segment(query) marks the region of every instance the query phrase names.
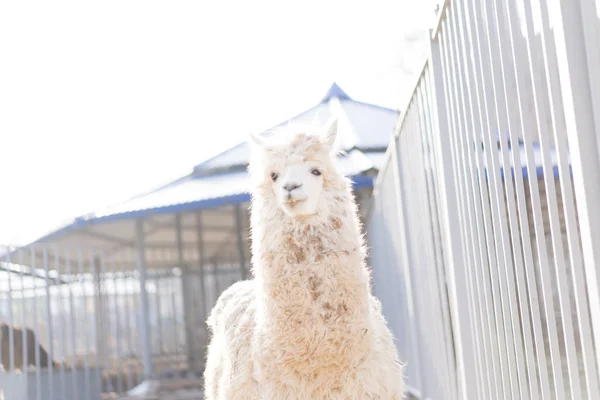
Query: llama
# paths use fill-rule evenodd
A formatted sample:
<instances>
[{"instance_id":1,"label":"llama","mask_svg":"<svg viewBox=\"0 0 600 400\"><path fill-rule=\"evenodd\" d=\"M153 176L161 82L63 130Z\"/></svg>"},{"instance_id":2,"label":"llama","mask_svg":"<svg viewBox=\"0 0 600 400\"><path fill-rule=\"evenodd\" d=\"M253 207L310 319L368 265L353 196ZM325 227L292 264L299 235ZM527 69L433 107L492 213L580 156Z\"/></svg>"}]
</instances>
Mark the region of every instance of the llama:
<instances>
[{"instance_id":1,"label":"llama","mask_svg":"<svg viewBox=\"0 0 600 400\"><path fill-rule=\"evenodd\" d=\"M350 180L336 169L334 148L337 132L337 120L332 120L323 134L296 133L284 143L266 142L260 137L252 137L249 172L252 189L251 214L252 264L253 279L235 283L222 293L206 321L212 334L204 375L206 398L211 400L248 399L357 399L399 400L404 398L403 365L396 358L397 352L378 300L371 294L370 273L365 263L366 251Z\"/></svg>"},{"instance_id":2,"label":"llama","mask_svg":"<svg viewBox=\"0 0 600 400\"><path fill-rule=\"evenodd\" d=\"M14 368L23 370L30 366L36 366L36 346L39 347L39 362L40 368L47 368L51 365L57 367L58 363L54 361L50 362L50 358L45 348L37 341L36 336L33 330L27 327L20 328L18 327L12 327L13 333L13 348L12 348ZM10 325L1 322L0 327L0 346L2 355L0 362L6 371L10 369L10 356L11 352L10 341ZM26 350L27 365L25 365L23 353L25 346ZM24 329L26 341L23 346L23 333Z\"/></svg>"}]
</instances>

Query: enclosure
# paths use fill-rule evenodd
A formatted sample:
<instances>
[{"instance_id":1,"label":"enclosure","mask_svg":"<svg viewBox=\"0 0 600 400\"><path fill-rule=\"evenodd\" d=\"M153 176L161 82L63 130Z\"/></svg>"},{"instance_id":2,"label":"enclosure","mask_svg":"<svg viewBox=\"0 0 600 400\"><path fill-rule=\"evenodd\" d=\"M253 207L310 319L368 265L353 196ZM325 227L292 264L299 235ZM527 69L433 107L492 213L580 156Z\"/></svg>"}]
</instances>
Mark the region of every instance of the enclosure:
<instances>
[{"instance_id":1,"label":"enclosure","mask_svg":"<svg viewBox=\"0 0 600 400\"><path fill-rule=\"evenodd\" d=\"M297 122L321 123L333 115L339 116L347 153L339 158L345 174L352 177L367 233L375 294L379 297L403 361L410 393L418 399L600 399L600 277L600 5L593 0L522 1L516 0L442 2L430 42L430 51L399 121L397 112L353 101L335 84L319 104L297 117ZM233 282L249 276L248 201L245 170L247 150L242 144L194 168L193 173L162 188L81 218L32 244L1 252L0 311L3 325L0 331L0 390L14 398L63 399L77 392L82 399L97 399L112 392L122 393L148 378L181 374L201 375L207 338L204 320L220 292Z\"/></svg>"},{"instance_id":2,"label":"enclosure","mask_svg":"<svg viewBox=\"0 0 600 400\"><path fill-rule=\"evenodd\" d=\"M123 393L139 384L144 378L188 374L201 375L206 341L205 317L221 291L234 282L248 277L249 253L246 236L248 217L243 204L225 206L204 212L191 212L127 221L135 227L137 240L132 246L122 244L108 248L92 240L86 245L64 243L52 246L41 244L8 250L5 257L3 280L8 290L2 290L0 309L4 312L6 328L2 330L0 356L7 380L25 374L24 387L34 387L32 398L72 399L67 393L78 393L83 398L99 398L100 393ZM34 388L47 386L52 394L47 396ZM107 227L105 233L96 227L93 234L109 236ZM124 234L123 225L117 231Z\"/></svg>"},{"instance_id":3,"label":"enclosure","mask_svg":"<svg viewBox=\"0 0 600 400\"><path fill-rule=\"evenodd\" d=\"M599 399L600 309L598 268L600 252L600 46L600 5L592 0L543 2L506 0L486 1L446 1L439 10L439 20L431 36L431 50L399 123L376 182L368 224L375 293L381 298L385 314L394 332L401 357L406 360L409 389L415 397L425 399Z\"/></svg>"}]
</instances>

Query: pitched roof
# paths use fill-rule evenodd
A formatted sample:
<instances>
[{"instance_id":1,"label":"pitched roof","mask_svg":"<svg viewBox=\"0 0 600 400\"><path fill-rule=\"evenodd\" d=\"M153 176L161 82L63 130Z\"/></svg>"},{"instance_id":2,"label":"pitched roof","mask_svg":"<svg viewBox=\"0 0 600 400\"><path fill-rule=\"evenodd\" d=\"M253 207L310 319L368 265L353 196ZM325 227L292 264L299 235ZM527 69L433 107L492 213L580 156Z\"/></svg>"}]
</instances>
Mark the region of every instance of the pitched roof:
<instances>
[{"instance_id":1,"label":"pitched roof","mask_svg":"<svg viewBox=\"0 0 600 400\"><path fill-rule=\"evenodd\" d=\"M365 152L384 152L388 144L399 115L399 111L371 104L355 101L334 82L321 101L313 107L288 120L272 127L261 134L267 136L281 134L288 126L321 125L335 115L338 119L340 143L343 150L347 151L355 149ZM242 169L248 164L249 150L247 142L242 142L237 145L195 166L194 171L199 174L210 174L220 170Z\"/></svg>"}]
</instances>

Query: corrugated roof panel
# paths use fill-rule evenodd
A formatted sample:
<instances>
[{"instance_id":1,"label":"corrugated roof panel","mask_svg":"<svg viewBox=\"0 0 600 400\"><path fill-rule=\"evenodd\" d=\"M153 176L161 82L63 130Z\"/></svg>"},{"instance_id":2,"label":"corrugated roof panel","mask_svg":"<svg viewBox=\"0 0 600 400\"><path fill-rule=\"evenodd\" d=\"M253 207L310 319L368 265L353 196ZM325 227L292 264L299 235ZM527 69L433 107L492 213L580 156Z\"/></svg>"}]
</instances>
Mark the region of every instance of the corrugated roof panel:
<instances>
[{"instance_id":1,"label":"corrugated roof panel","mask_svg":"<svg viewBox=\"0 0 600 400\"><path fill-rule=\"evenodd\" d=\"M123 203L105 208L86 216L92 218L101 218L106 216L169 206L173 205L189 203L216 198L226 197L244 193L248 191L247 180L247 173L243 171L231 173L199 177L190 177L177 183L139 197L134 198Z\"/></svg>"}]
</instances>

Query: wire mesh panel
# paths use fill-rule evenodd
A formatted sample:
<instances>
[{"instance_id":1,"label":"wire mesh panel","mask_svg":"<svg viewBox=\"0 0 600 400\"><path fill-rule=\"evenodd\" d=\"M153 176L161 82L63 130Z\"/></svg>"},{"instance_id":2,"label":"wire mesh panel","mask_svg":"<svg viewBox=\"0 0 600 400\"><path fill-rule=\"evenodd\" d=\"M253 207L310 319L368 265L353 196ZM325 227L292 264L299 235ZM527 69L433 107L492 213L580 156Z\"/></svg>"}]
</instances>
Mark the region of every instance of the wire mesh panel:
<instances>
[{"instance_id":1,"label":"wire mesh panel","mask_svg":"<svg viewBox=\"0 0 600 400\"><path fill-rule=\"evenodd\" d=\"M400 357L408 361L408 381L418 397L434 399L600 399L599 370L600 305L597 272L600 231L597 222L600 180L598 151L600 104L596 90L600 72L598 3L590 0L546 2L456 0L442 5L431 41L431 52L405 110L376 186L372 212L368 224L376 291L397 337ZM392 287L402 288L403 297L394 308L390 293Z\"/></svg>"},{"instance_id":2,"label":"wire mesh panel","mask_svg":"<svg viewBox=\"0 0 600 400\"><path fill-rule=\"evenodd\" d=\"M6 249L0 263L0 377L2 390L6 398L55 400L70 399L98 399L104 394L123 393L139 384L143 378L142 368L140 289L139 273L123 253L108 254L83 249L73 250L50 248L39 246L28 249ZM152 359L157 375L185 369L186 354L181 291L181 273L177 267L156 268L149 272L146 284L149 300L149 319L152 332Z\"/></svg>"}]
</instances>

